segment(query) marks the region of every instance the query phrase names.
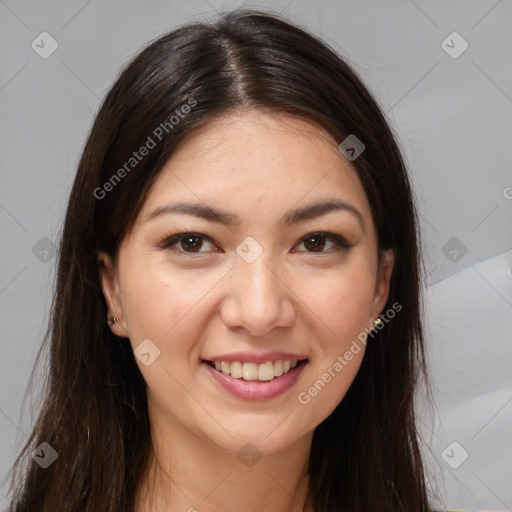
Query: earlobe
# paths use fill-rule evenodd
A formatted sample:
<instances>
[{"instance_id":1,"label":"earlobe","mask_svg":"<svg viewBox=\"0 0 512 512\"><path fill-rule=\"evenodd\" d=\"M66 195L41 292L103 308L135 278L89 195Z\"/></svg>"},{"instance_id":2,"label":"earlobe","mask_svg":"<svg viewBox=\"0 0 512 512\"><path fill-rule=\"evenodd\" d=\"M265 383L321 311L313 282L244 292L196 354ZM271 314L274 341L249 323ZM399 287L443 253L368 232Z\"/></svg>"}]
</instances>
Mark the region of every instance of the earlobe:
<instances>
[{"instance_id":1,"label":"earlobe","mask_svg":"<svg viewBox=\"0 0 512 512\"><path fill-rule=\"evenodd\" d=\"M107 305L107 317L105 321L116 335L122 337L128 337L124 319L117 275L115 265L110 255L106 252L100 251L98 254L98 268L102 291Z\"/></svg>"}]
</instances>

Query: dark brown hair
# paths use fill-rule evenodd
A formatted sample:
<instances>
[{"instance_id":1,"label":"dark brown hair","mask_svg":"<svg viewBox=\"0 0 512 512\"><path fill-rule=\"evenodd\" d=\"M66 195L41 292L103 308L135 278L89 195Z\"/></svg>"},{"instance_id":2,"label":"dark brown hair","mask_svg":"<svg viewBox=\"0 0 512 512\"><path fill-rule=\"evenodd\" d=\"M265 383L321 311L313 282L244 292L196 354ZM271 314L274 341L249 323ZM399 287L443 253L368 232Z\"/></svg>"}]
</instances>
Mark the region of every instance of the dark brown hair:
<instances>
[{"instance_id":1,"label":"dark brown hair","mask_svg":"<svg viewBox=\"0 0 512 512\"><path fill-rule=\"evenodd\" d=\"M409 179L396 141L375 100L348 64L323 42L279 17L254 11L238 10L224 14L214 23L192 23L158 38L137 55L121 73L99 110L82 154L69 202L60 242L56 286L48 332L43 345L49 342L49 365L44 383L42 407L32 432L12 470L11 512L133 512L137 491L152 448L146 398L146 384L138 368L129 341L115 336L105 323L107 312L99 281L97 251L105 250L115 257L118 246L134 222L156 176L185 136L217 115L247 107L286 113L321 127L340 142L352 133L365 144L365 150L353 163L366 192L377 230L380 249L394 248L396 258L386 310L397 302L403 309L368 344L362 365L349 391L331 415L315 429L310 460L310 493L315 512L355 511L393 511L424 512L428 510L427 492L415 421L414 396L419 377L426 376L420 294L421 268L416 212ZM30 458L31 451L45 441L57 451L59 457L45 470ZM135 150L143 146L151 135L156 146L133 166L125 167Z\"/></svg>"}]
</instances>

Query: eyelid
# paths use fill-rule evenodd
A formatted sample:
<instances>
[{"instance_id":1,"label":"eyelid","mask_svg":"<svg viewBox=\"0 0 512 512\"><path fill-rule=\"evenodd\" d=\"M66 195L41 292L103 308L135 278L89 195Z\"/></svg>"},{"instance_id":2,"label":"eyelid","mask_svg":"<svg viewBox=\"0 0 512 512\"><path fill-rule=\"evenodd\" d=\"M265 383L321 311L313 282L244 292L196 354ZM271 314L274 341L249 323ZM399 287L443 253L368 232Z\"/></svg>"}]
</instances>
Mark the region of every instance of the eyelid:
<instances>
[{"instance_id":1,"label":"eyelid","mask_svg":"<svg viewBox=\"0 0 512 512\"><path fill-rule=\"evenodd\" d=\"M344 237L331 232L323 231L312 231L300 238L298 242L294 247L302 243L310 237L315 235L323 237L334 242L338 247L333 251L330 250L326 251L313 252L307 251L301 251L313 255L318 254L331 254L331 252L336 252L342 250L346 250L352 248L353 244L348 243Z\"/></svg>"},{"instance_id":2,"label":"eyelid","mask_svg":"<svg viewBox=\"0 0 512 512\"><path fill-rule=\"evenodd\" d=\"M185 238L188 236L193 237L197 237L202 238L208 241L214 245L217 245L213 239L207 235L203 233L187 231L183 231L172 235L166 236L158 245L159 248L169 250L176 242L180 242L180 240ZM185 254L189 254L191 255L196 254L200 254L201 252L197 253L188 253L184 251L176 251ZM204 252L208 251L203 251Z\"/></svg>"}]
</instances>

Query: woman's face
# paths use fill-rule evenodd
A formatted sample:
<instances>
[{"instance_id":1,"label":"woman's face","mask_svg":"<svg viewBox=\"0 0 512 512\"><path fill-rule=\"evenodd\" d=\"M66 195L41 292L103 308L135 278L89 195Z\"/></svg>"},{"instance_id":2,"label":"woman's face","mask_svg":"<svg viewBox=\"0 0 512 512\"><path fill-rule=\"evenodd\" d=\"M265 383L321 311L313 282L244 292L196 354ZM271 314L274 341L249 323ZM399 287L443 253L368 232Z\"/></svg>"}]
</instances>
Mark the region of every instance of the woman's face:
<instances>
[{"instance_id":1,"label":"woman's face","mask_svg":"<svg viewBox=\"0 0 512 512\"><path fill-rule=\"evenodd\" d=\"M174 431L183 429L217 446L237 452L249 442L263 453L275 452L312 433L344 397L360 366L365 346L357 337L371 327L386 303L393 262L392 250L384 253L382 268L378 264L377 236L366 195L353 167L337 148L338 144L319 128L282 114L269 114L254 110L215 119L188 137L159 174L130 233L123 239L115 268L104 253L101 269L102 283L110 314L120 319L112 328L117 335L129 338L147 386L150 420Z\"/></svg>"}]
</instances>

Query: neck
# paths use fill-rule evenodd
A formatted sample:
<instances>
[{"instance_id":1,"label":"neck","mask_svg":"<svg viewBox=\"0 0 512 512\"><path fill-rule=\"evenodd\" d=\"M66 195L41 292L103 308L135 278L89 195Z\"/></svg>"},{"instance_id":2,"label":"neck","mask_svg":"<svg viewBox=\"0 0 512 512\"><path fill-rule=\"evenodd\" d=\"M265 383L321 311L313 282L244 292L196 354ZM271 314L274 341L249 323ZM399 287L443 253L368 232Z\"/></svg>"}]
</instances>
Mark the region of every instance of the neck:
<instances>
[{"instance_id":1,"label":"neck","mask_svg":"<svg viewBox=\"0 0 512 512\"><path fill-rule=\"evenodd\" d=\"M262 510L274 512L312 512L311 506L306 504L309 484L308 464L312 433L299 439L293 444L278 452L261 455L256 448L248 448L245 455L223 449L210 440L198 436L181 426L173 425L160 425L152 423L153 451L137 497L136 512L184 511L189 512L240 512L258 512Z\"/></svg>"}]
</instances>

